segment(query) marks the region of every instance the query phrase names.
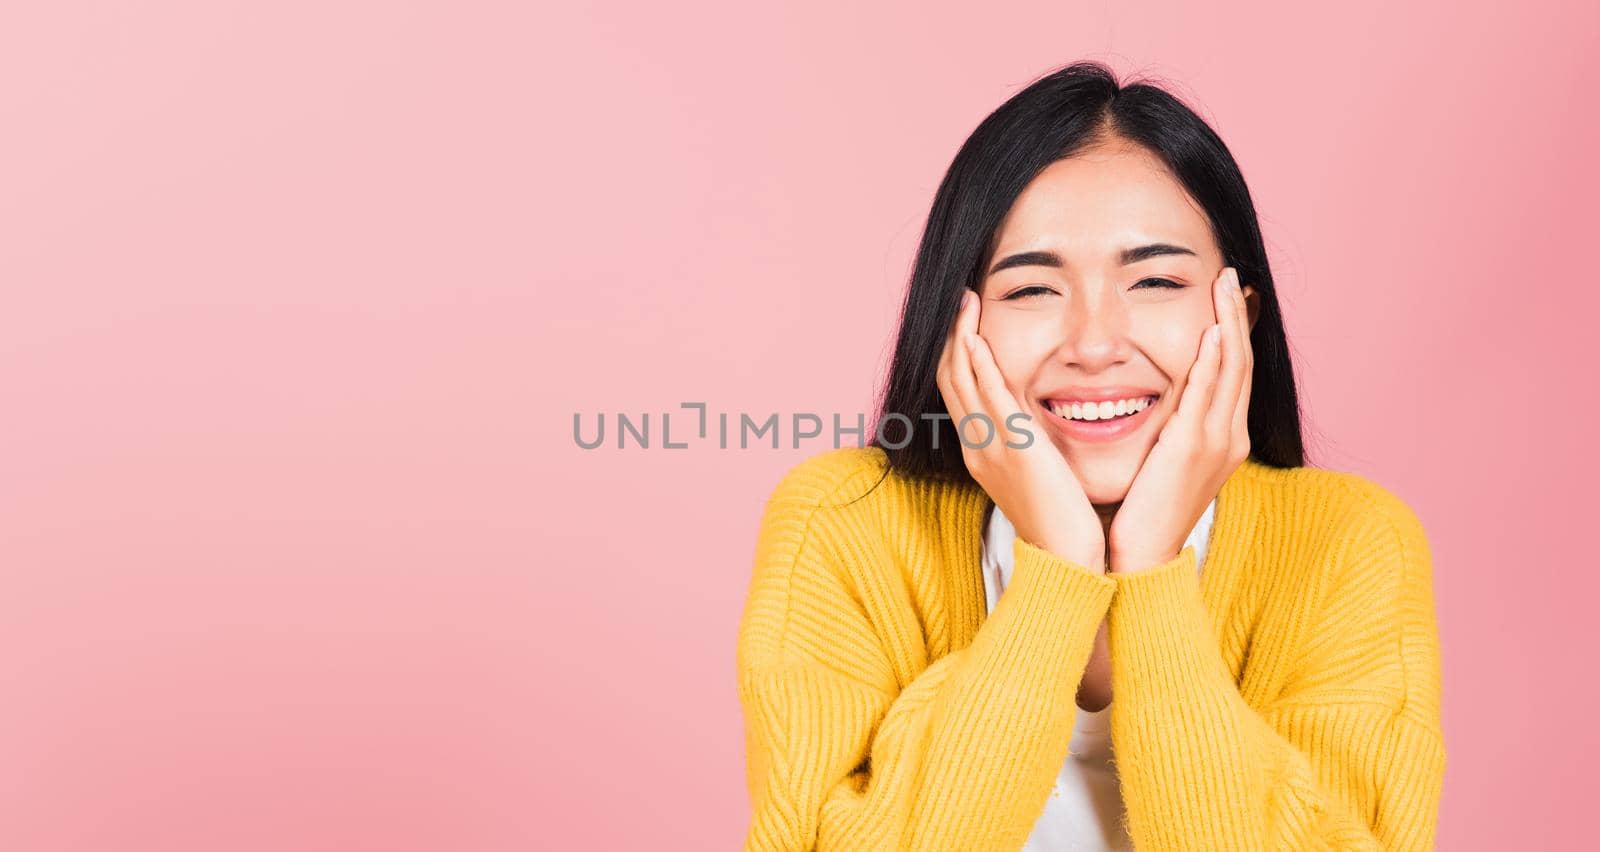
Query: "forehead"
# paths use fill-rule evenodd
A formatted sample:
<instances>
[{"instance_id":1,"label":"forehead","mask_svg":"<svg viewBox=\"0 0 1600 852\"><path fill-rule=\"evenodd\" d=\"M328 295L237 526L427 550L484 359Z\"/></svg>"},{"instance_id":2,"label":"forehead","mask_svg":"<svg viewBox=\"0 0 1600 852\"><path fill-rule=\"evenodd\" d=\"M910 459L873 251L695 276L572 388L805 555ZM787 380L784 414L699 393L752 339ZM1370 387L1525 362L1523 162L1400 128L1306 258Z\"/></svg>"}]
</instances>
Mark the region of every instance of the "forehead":
<instances>
[{"instance_id":1,"label":"forehead","mask_svg":"<svg viewBox=\"0 0 1600 852\"><path fill-rule=\"evenodd\" d=\"M999 228L996 253L1049 246L1078 262L1101 262L1124 247L1154 242L1172 242L1187 246L1207 257L1218 253L1206 214L1154 154L1136 144L1116 143L1091 148L1044 168L1018 197Z\"/></svg>"}]
</instances>

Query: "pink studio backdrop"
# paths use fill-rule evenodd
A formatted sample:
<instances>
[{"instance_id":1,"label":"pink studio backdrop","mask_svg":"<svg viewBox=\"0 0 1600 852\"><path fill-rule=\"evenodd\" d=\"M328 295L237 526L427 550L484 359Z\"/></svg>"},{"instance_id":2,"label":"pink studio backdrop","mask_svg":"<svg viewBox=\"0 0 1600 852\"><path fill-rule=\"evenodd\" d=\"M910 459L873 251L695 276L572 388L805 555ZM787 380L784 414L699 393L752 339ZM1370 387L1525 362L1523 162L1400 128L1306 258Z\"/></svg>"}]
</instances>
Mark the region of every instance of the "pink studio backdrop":
<instances>
[{"instance_id":1,"label":"pink studio backdrop","mask_svg":"<svg viewBox=\"0 0 1600 852\"><path fill-rule=\"evenodd\" d=\"M1217 127L1244 167L1264 219L1298 362L1317 464L1375 477L1421 515L1434 547L1450 760L1439 836L1441 849L1580 848L1592 834L1588 778L1598 757L1592 632L1600 566L1572 530L1592 527L1596 228L1600 6L1587 2L1476 3L1146 4L630 4L551 9L520 3L10 3L0 14L0 393L0 847L9 850L325 850L736 849L748 819L733 649L761 508L779 475L825 442L778 450L660 449L659 416L689 400L729 413L869 412L927 204L951 155L980 118L1035 77L1079 57L1167 78ZM571 418L652 412L652 448L579 450Z\"/></svg>"}]
</instances>

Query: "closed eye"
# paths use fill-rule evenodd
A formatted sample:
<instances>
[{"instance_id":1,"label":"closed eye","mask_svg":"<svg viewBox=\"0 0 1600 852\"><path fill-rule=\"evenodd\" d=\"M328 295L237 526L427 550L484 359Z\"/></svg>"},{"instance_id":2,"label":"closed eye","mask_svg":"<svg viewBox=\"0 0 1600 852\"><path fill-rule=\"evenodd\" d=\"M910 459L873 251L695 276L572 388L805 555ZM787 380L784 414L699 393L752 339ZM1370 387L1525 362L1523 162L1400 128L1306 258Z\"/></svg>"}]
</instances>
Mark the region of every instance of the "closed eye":
<instances>
[{"instance_id":1,"label":"closed eye","mask_svg":"<svg viewBox=\"0 0 1600 852\"><path fill-rule=\"evenodd\" d=\"M1009 294L1002 299L1004 301L1019 300L1020 299L1051 292L1050 288L1040 285L1034 285L1021 288Z\"/></svg>"},{"instance_id":2,"label":"closed eye","mask_svg":"<svg viewBox=\"0 0 1600 852\"><path fill-rule=\"evenodd\" d=\"M1184 289L1188 286L1162 277L1151 277L1138 281L1132 289L1148 288L1163 289ZM1016 290L1001 299L1004 301L1020 300L1055 292L1048 287L1041 285L1032 285Z\"/></svg>"}]
</instances>

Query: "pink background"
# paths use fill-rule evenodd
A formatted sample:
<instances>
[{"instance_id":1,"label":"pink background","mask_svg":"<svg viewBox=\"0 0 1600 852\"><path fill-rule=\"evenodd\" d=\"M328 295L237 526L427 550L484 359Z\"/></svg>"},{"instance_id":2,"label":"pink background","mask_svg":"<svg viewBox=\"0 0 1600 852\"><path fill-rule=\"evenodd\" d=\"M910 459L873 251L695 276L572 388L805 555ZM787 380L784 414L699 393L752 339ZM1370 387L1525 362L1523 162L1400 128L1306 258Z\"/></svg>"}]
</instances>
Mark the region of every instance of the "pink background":
<instances>
[{"instance_id":1,"label":"pink background","mask_svg":"<svg viewBox=\"0 0 1600 852\"><path fill-rule=\"evenodd\" d=\"M535 12L521 3L9 3L0 15L0 394L0 847L9 850L300 850L735 849L748 819L732 653L760 511L781 472L825 443L778 450L660 449L660 413L700 400L714 413L869 412L923 218L943 169L975 122L1035 77L1079 57L1164 76L1213 123L1241 161L1263 215L1303 386L1315 463L1368 475L1403 496L1425 521L1435 553L1450 759L1439 839L1442 849L1577 848L1592 839L1596 561L1570 531L1593 526L1597 133L1596 3L1342 3L1289 12L1283 4L837 4L642 4ZM652 412L652 449L577 449L571 417Z\"/></svg>"}]
</instances>

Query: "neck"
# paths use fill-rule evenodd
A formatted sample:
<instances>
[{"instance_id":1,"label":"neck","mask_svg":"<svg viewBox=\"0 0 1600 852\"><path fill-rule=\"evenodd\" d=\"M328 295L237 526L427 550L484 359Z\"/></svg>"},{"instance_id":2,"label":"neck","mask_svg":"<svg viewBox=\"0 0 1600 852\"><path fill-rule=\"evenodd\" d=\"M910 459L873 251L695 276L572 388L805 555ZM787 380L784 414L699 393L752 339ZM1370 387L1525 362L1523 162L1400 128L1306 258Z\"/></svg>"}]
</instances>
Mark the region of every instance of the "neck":
<instances>
[{"instance_id":1,"label":"neck","mask_svg":"<svg viewBox=\"0 0 1600 852\"><path fill-rule=\"evenodd\" d=\"M1116 513L1121 505L1121 501L1109 504L1093 504L1094 509L1102 524L1103 538L1107 547L1107 557L1109 561L1109 541L1112 524Z\"/></svg>"}]
</instances>

